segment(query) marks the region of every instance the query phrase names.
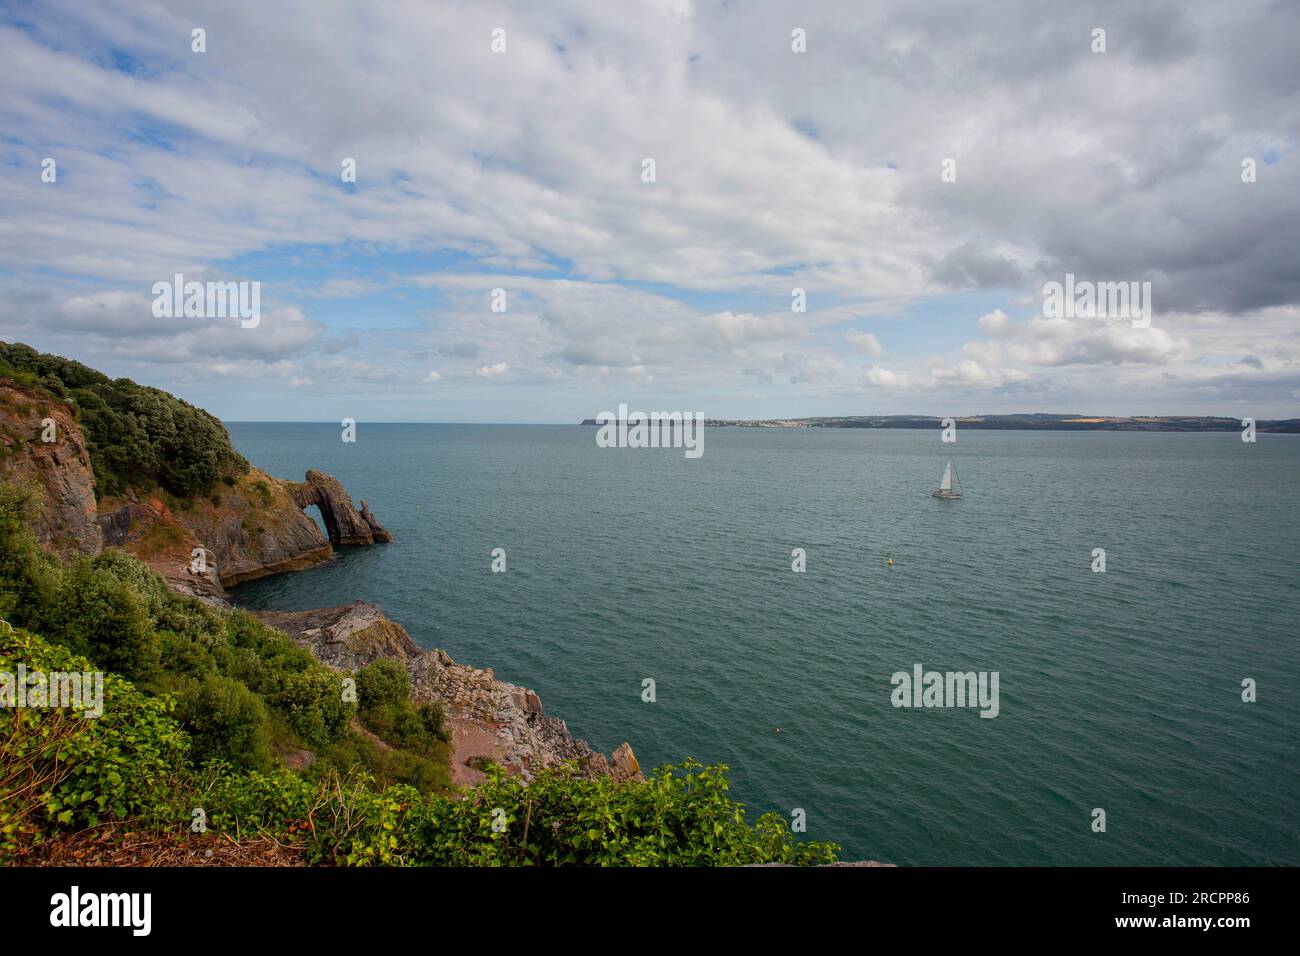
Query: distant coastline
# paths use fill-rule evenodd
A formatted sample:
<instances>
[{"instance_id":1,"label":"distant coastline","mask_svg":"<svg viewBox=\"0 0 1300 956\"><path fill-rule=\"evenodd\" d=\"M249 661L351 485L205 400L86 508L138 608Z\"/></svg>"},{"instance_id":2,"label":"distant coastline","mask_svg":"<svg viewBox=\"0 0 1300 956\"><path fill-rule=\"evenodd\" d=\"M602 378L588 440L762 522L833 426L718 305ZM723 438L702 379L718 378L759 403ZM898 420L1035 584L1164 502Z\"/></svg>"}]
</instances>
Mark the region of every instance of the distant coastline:
<instances>
[{"instance_id":1,"label":"distant coastline","mask_svg":"<svg viewBox=\"0 0 1300 956\"><path fill-rule=\"evenodd\" d=\"M961 428L1016 430L1087 430L1161 432L1236 432L1245 427L1242 419L1217 416L1100 416L1065 414L1034 413L1030 414L951 416ZM897 415L874 416L841 416L746 420L736 419L706 419L705 425L712 427L807 428L940 428L946 419L935 416ZM1300 434L1300 419L1257 419L1254 424L1257 432ZM599 424L595 418L582 420L581 425L593 426Z\"/></svg>"}]
</instances>

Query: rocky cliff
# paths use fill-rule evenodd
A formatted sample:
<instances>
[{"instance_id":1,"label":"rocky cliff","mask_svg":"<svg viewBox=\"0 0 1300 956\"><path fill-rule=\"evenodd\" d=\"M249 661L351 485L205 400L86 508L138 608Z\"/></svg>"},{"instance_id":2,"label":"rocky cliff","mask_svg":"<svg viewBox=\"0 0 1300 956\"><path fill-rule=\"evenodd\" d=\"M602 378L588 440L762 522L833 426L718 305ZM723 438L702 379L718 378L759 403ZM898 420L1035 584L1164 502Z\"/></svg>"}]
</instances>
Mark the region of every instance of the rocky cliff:
<instances>
[{"instance_id":1,"label":"rocky cliff","mask_svg":"<svg viewBox=\"0 0 1300 956\"><path fill-rule=\"evenodd\" d=\"M314 470L300 483L277 479L255 468L217 484L209 496L182 502L135 489L96 501L92 466L84 434L70 405L0 378L0 478L9 481L35 481L43 496L37 530L42 545L55 552L93 554L108 546L118 547L152 567L176 590L210 602L222 602L225 587L271 574L302 569L331 558L333 544L370 544L393 540L364 503L358 512L339 480ZM329 540L302 508L317 505L330 532Z\"/></svg>"},{"instance_id":2,"label":"rocky cliff","mask_svg":"<svg viewBox=\"0 0 1300 956\"><path fill-rule=\"evenodd\" d=\"M611 775L620 780L643 779L639 764L626 741L609 758L572 736L563 719L545 715L539 697L529 689L497 680L491 670L456 663L444 650L422 651L401 625L387 619L376 605L358 601L346 606L298 612L261 612L256 615L265 623L290 635L323 663L338 670L355 670L383 657L403 661L411 677L414 702L442 702L453 738L453 780L460 785L472 785L483 780L482 763L488 759L529 780L539 770L573 760L588 776Z\"/></svg>"},{"instance_id":3,"label":"rocky cliff","mask_svg":"<svg viewBox=\"0 0 1300 956\"><path fill-rule=\"evenodd\" d=\"M36 530L38 537L45 546L64 555L76 553L95 554L101 549L101 533L98 525L93 473L86 442L71 408L65 404L47 400L0 378L0 481L34 481L41 491L42 499Z\"/></svg>"},{"instance_id":4,"label":"rocky cliff","mask_svg":"<svg viewBox=\"0 0 1300 956\"><path fill-rule=\"evenodd\" d=\"M226 587L271 574L302 569L329 559L333 549L317 525L295 505L292 492L294 485L252 468L249 473L209 497L170 508L159 498L132 492L119 498L101 500L99 521L104 544L119 547L153 567L177 590L212 600L221 598ZM196 550L203 553L202 561L196 560Z\"/></svg>"}]
</instances>

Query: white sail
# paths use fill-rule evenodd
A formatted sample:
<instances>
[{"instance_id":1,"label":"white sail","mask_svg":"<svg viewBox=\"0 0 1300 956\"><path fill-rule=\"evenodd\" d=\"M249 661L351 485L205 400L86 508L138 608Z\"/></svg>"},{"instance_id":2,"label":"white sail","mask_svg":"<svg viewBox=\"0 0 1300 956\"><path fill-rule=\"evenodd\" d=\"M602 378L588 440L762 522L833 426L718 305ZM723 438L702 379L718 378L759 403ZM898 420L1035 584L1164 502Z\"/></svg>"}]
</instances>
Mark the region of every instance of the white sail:
<instances>
[{"instance_id":1,"label":"white sail","mask_svg":"<svg viewBox=\"0 0 1300 956\"><path fill-rule=\"evenodd\" d=\"M951 461L948 461L947 465L940 484L940 490L944 492L950 492L952 489L952 481L953 473Z\"/></svg>"}]
</instances>

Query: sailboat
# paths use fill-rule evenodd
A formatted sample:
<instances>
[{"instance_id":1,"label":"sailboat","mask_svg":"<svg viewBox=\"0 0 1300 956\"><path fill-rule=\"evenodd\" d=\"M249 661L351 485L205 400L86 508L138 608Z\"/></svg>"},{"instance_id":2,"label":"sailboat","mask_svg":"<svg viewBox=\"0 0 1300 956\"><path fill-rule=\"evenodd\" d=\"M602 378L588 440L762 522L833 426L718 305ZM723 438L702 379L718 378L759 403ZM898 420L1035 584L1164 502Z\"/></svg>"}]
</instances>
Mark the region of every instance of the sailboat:
<instances>
[{"instance_id":1,"label":"sailboat","mask_svg":"<svg viewBox=\"0 0 1300 956\"><path fill-rule=\"evenodd\" d=\"M950 460L949 460L945 469L939 488L931 491L931 497L943 499L960 499L962 495L960 483ZM956 482L956 490L954 490L954 482Z\"/></svg>"}]
</instances>

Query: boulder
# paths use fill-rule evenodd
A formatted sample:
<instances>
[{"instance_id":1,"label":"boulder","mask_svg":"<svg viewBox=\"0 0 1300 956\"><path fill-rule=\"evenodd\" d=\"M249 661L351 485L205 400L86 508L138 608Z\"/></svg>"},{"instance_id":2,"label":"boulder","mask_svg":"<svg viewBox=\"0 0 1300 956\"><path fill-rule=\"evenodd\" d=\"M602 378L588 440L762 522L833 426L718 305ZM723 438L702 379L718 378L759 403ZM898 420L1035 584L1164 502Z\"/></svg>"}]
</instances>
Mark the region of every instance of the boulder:
<instances>
[{"instance_id":1,"label":"boulder","mask_svg":"<svg viewBox=\"0 0 1300 956\"><path fill-rule=\"evenodd\" d=\"M616 779L625 780L637 780L644 779L640 766L628 742L624 741L611 755L612 773Z\"/></svg>"}]
</instances>

